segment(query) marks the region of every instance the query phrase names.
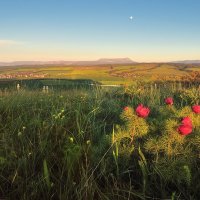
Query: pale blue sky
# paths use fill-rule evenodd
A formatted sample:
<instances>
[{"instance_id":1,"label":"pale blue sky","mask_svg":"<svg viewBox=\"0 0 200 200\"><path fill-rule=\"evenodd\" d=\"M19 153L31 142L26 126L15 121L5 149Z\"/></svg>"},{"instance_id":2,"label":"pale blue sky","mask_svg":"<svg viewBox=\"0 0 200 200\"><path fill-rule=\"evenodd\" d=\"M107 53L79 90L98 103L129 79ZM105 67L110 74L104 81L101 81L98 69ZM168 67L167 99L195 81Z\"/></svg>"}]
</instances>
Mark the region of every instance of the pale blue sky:
<instances>
[{"instance_id":1,"label":"pale blue sky","mask_svg":"<svg viewBox=\"0 0 200 200\"><path fill-rule=\"evenodd\" d=\"M29 60L92 60L104 57L110 58L119 57L129 57L136 61L152 62L153 61L166 61L192 59L200 59L200 0L0 0L0 61ZM128 19L133 15L133 20Z\"/></svg>"}]
</instances>

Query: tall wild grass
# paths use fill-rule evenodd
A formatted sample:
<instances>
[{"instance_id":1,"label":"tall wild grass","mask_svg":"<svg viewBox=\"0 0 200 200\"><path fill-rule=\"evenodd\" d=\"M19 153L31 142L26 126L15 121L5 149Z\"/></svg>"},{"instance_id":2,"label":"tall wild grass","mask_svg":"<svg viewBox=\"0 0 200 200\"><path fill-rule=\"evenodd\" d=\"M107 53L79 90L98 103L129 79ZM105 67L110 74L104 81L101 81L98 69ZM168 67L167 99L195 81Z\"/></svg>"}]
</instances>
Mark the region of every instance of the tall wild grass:
<instances>
[{"instance_id":1,"label":"tall wild grass","mask_svg":"<svg viewBox=\"0 0 200 200\"><path fill-rule=\"evenodd\" d=\"M37 90L32 91L23 89L4 92L0 93L0 199L74 199L81 200L106 199L200 199L200 168L200 115L192 112L191 106L200 103L200 92L198 88L187 88L170 85L157 86L153 84L149 85L139 83L125 88L103 88L99 87L70 89L62 91L52 91L44 92ZM177 130L180 120L187 115L192 119L193 127L193 132L187 136L180 135ZM139 118L135 112L135 108L141 103L150 108L150 113L147 119ZM164 99L169 96L174 99L174 105L170 106L165 104ZM128 107L131 112L127 114L123 107Z\"/></svg>"}]
</instances>

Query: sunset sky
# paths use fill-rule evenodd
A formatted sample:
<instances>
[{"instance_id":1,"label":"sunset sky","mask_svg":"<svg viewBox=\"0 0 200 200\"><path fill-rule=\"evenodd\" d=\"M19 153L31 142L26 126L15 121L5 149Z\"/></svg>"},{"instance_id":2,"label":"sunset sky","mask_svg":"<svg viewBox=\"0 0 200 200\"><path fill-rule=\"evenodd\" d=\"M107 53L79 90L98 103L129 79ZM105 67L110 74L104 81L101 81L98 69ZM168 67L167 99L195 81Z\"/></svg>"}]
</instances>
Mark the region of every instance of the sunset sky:
<instances>
[{"instance_id":1,"label":"sunset sky","mask_svg":"<svg viewBox=\"0 0 200 200\"><path fill-rule=\"evenodd\" d=\"M0 62L6 61L37 60L93 60L101 58L113 58L128 57L135 61L144 62L152 62L194 59L200 59L200 0L0 0ZM133 16L132 21L129 16Z\"/></svg>"}]
</instances>

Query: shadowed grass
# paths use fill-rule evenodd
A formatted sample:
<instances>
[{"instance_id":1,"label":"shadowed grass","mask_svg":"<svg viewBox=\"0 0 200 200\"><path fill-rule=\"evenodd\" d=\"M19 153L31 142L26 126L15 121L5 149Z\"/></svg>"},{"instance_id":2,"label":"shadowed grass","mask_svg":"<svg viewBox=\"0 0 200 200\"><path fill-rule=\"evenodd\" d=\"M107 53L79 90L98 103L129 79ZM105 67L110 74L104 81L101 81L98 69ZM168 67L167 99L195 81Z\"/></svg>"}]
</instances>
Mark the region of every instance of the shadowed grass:
<instances>
[{"instance_id":1,"label":"shadowed grass","mask_svg":"<svg viewBox=\"0 0 200 200\"><path fill-rule=\"evenodd\" d=\"M200 135L198 118L191 114L195 125L194 133L186 138L184 144L178 137L174 149L174 153L168 157L166 148L161 144L169 142L166 133L175 131L172 126L178 118L189 111L183 107L194 103L198 103L199 97L198 89L194 88L187 89L170 86L158 86L139 83L127 88L102 88L98 86L91 88L71 88L67 90L51 90L45 93L40 90L21 89L20 91L12 91L2 92L0 98L0 198L11 199L142 199L165 198L198 199L200 185L196 184L200 177L199 170L198 147ZM125 135L129 135L129 129L124 130L124 122L120 117L124 107L129 106L135 108L140 102L151 107L151 113L146 122L149 127L148 134L136 139L131 143ZM175 104L173 108L166 107L163 99L168 96L173 96ZM173 176L171 165L175 172L179 171L180 176ZM176 120L170 124L167 119ZM183 152L179 143L185 147ZM185 174L187 178L186 183L184 178Z\"/></svg>"}]
</instances>

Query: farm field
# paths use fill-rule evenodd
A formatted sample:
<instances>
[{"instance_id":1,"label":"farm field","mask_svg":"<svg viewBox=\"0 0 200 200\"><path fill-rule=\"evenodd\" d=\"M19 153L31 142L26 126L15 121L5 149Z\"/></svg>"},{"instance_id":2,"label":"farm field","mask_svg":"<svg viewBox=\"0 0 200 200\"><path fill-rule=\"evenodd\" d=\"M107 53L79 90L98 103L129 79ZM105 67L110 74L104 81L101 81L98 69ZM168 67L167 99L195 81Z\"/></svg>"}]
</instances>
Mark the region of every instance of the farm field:
<instances>
[{"instance_id":1,"label":"farm field","mask_svg":"<svg viewBox=\"0 0 200 200\"><path fill-rule=\"evenodd\" d=\"M0 199L88 199L120 199L200 199L200 186L199 182L200 176L200 105L200 90L198 84L188 86L181 82L148 83L139 80L119 88L103 87L96 85L87 87L91 80L100 81L95 70L90 74L85 71L79 74L74 68L70 74L76 74L76 78L88 78L78 83L74 80L33 80L10 82L1 83L0 105ZM50 85L57 86L59 82L70 86L52 89ZM129 66L125 68L116 66L117 73L128 70ZM103 69L109 78L105 81L112 81L107 69ZM49 89L42 90L43 85L49 85ZM18 82L21 86L17 91L16 87ZM15 72L20 70L15 68ZM144 72L145 76L149 72ZM96 73L96 77L92 74Z\"/></svg>"},{"instance_id":2,"label":"farm field","mask_svg":"<svg viewBox=\"0 0 200 200\"><path fill-rule=\"evenodd\" d=\"M148 81L163 80L180 80L184 77L189 75L195 72L200 73L200 64L162 64L158 63L154 64L141 64L117 65L111 65L89 66L31 66L5 67L0 67L0 79L20 79L41 78L80 79L88 79L99 82L105 84L131 84L132 81L144 79Z\"/></svg>"}]
</instances>

